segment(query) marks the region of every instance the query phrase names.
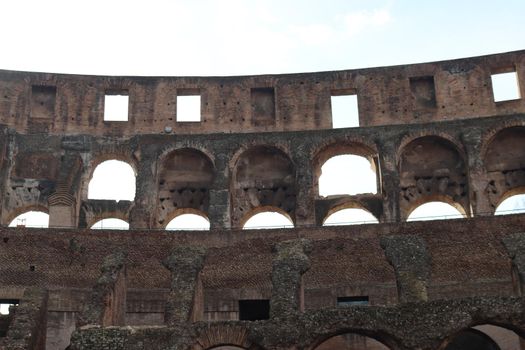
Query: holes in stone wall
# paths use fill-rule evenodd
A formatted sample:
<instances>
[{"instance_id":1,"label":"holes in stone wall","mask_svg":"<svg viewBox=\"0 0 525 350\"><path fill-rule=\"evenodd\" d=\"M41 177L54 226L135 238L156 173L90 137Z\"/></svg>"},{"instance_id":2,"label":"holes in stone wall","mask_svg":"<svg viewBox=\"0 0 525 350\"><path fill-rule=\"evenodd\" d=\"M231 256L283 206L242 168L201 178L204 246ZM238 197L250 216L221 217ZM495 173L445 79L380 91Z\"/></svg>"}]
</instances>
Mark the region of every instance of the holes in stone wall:
<instances>
[{"instance_id":1,"label":"holes in stone wall","mask_svg":"<svg viewBox=\"0 0 525 350\"><path fill-rule=\"evenodd\" d=\"M415 109L418 110L422 110L436 108L436 98L434 78L433 76L425 76L421 77L413 77L409 78L410 86L411 91Z\"/></svg>"},{"instance_id":2,"label":"holes in stone wall","mask_svg":"<svg viewBox=\"0 0 525 350\"><path fill-rule=\"evenodd\" d=\"M345 208L337 211L328 216L323 223L323 226L333 226L350 225L367 224L378 223L377 218L369 212L363 209L359 208Z\"/></svg>"},{"instance_id":3,"label":"holes in stone wall","mask_svg":"<svg viewBox=\"0 0 525 350\"><path fill-rule=\"evenodd\" d=\"M16 306L19 304L19 300L13 299L0 299L0 314L3 315L8 315L9 313L9 308L12 306Z\"/></svg>"},{"instance_id":4,"label":"holes in stone wall","mask_svg":"<svg viewBox=\"0 0 525 350\"><path fill-rule=\"evenodd\" d=\"M32 86L31 101L31 118L36 119L53 119L55 115L56 91L56 86Z\"/></svg>"},{"instance_id":5,"label":"holes in stone wall","mask_svg":"<svg viewBox=\"0 0 525 350\"><path fill-rule=\"evenodd\" d=\"M332 128L340 128L359 127L359 117L358 100L356 94L348 94L346 90L336 91L332 91L331 101L332 123Z\"/></svg>"},{"instance_id":6,"label":"holes in stone wall","mask_svg":"<svg viewBox=\"0 0 525 350\"><path fill-rule=\"evenodd\" d=\"M121 219L115 218L107 218L98 221L90 227L92 228L90 229L109 230L129 230L129 223Z\"/></svg>"},{"instance_id":7,"label":"holes in stone wall","mask_svg":"<svg viewBox=\"0 0 525 350\"><path fill-rule=\"evenodd\" d=\"M100 163L94 170L92 178L88 186L88 199L123 200L128 200L133 201L135 197L136 185L136 178L134 169L126 162L115 160L110 160Z\"/></svg>"},{"instance_id":8,"label":"holes in stone wall","mask_svg":"<svg viewBox=\"0 0 525 350\"><path fill-rule=\"evenodd\" d=\"M177 95L177 101L176 122L201 122L201 97L199 94L195 94L191 95L190 94L186 95Z\"/></svg>"},{"instance_id":9,"label":"holes in stone wall","mask_svg":"<svg viewBox=\"0 0 525 350\"><path fill-rule=\"evenodd\" d=\"M104 121L128 121L129 109L129 97L127 91L118 91L120 92L111 93L107 92L105 96L104 103Z\"/></svg>"},{"instance_id":10,"label":"holes in stone wall","mask_svg":"<svg viewBox=\"0 0 525 350\"><path fill-rule=\"evenodd\" d=\"M337 300L337 306L340 307L363 306L365 306L369 305L369 297L367 296L347 296L343 297L338 297Z\"/></svg>"},{"instance_id":11,"label":"holes in stone wall","mask_svg":"<svg viewBox=\"0 0 525 350\"><path fill-rule=\"evenodd\" d=\"M166 226L165 230L210 230L210 224L209 220L205 217L201 215L194 214L188 213L190 214L182 214L177 216L169 222Z\"/></svg>"},{"instance_id":12,"label":"holes in stone wall","mask_svg":"<svg viewBox=\"0 0 525 350\"><path fill-rule=\"evenodd\" d=\"M377 193L377 176L374 164L364 157L350 154L345 154L332 157L326 161L321 168L321 174L319 178L319 195L324 196L346 194L352 195L364 193Z\"/></svg>"},{"instance_id":13,"label":"holes in stone wall","mask_svg":"<svg viewBox=\"0 0 525 350\"><path fill-rule=\"evenodd\" d=\"M501 102L510 100L521 99L520 90L518 76L516 71L512 71L514 72L510 72L495 74L491 75L492 84L493 90L494 102Z\"/></svg>"},{"instance_id":14,"label":"holes in stone wall","mask_svg":"<svg viewBox=\"0 0 525 350\"><path fill-rule=\"evenodd\" d=\"M455 219L464 218L465 216L462 212L452 205L444 202L434 201L432 202L428 202L421 205L414 209L410 214L407 219L407 221L427 221L432 220Z\"/></svg>"},{"instance_id":15,"label":"holes in stone wall","mask_svg":"<svg viewBox=\"0 0 525 350\"><path fill-rule=\"evenodd\" d=\"M47 228L49 225L49 216L47 213L39 211L29 211L19 215L14 219L13 219L9 225L9 227L19 227L40 228Z\"/></svg>"},{"instance_id":16,"label":"holes in stone wall","mask_svg":"<svg viewBox=\"0 0 525 350\"><path fill-rule=\"evenodd\" d=\"M251 88L251 95L252 121L254 126L267 126L275 124L275 95L274 88Z\"/></svg>"},{"instance_id":17,"label":"holes in stone wall","mask_svg":"<svg viewBox=\"0 0 525 350\"><path fill-rule=\"evenodd\" d=\"M265 320L269 319L270 311L270 303L268 299L263 299L259 300L239 300L239 320L253 321L260 320Z\"/></svg>"}]
</instances>

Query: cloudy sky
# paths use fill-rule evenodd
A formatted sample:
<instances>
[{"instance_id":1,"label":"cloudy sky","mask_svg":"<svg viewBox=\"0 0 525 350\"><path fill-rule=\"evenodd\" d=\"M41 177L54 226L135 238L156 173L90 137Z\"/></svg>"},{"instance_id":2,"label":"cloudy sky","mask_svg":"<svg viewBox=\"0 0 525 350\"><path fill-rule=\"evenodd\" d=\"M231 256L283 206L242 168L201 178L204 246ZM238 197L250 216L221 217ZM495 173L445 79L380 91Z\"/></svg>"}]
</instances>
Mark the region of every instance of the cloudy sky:
<instances>
[{"instance_id":1,"label":"cloudy sky","mask_svg":"<svg viewBox=\"0 0 525 350\"><path fill-rule=\"evenodd\" d=\"M39 71L62 73L111 75L232 75L335 70L434 61L525 49L525 0L494 1L480 0L450 1L366 0L209 0L177 1L173 0L123 1L98 0L86 1L27 1L3 1L0 6L0 32L2 36L0 60L0 69Z\"/></svg>"}]
</instances>

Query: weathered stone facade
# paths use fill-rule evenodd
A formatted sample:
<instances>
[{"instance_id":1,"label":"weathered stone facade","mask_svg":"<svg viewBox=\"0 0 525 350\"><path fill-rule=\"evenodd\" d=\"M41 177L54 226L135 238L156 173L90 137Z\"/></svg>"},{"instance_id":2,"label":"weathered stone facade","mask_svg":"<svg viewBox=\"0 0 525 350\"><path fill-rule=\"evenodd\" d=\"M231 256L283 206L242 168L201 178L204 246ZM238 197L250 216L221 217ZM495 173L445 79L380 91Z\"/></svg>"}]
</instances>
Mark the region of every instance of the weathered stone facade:
<instances>
[{"instance_id":1,"label":"weathered stone facade","mask_svg":"<svg viewBox=\"0 0 525 350\"><path fill-rule=\"evenodd\" d=\"M509 196L525 192L525 98L495 103L490 74L516 71L521 96L525 96L525 50L503 54L433 63L332 72L236 77L99 77L0 71L0 301L19 301L8 317L0 317L1 349L207 349L224 346L258 349L324 349L349 347L359 349L456 349L467 343L485 349L521 349L525 326L523 287L525 215L494 216L495 208ZM321 197L318 190L322 164L333 156L352 153L369 159L377 172L377 193ZM88 200L87 187L98 164L111 158L127 162L136 171L136 195L133 201ZM332 129L330 96L358 94L360 128ZM452 204L465 214L465 219L428 222L405 222L417 205L437 200ZM332 227L322 226L328 215L342 208L363 208L375 216L380 224ZM283 214L294 222L294 229L240 230L253 214L269 209ZM210 221L211 231L164 231L169 221L181 213L198 213ZM104 121L104 96L115 94L129 95L128 121ZM177 96L201 95L201 122L177 122ZM6 228L19 213L36 209L50 214L49 229ZM117 217L130 223L130 231L88 230L99 218ZM242 301L250 301L258 313L247 317Z\"/></svg>"}]
</instances>

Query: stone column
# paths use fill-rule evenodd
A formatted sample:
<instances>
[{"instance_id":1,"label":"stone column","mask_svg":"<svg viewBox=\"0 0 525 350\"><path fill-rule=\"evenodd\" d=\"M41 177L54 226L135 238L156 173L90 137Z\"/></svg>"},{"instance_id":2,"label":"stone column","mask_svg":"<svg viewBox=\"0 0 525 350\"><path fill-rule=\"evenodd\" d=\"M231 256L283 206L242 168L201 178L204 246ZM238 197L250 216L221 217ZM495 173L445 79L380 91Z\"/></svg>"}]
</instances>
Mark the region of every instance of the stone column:
<instances>
[{"instance_id":1,"label":"stone column","mask_svg":"<svg viewBox=\"0 0 525 350\"><path fill-rule=\"evenodd\" d=\"M398 296L401 303L422 301L428 301L428 295L427 288L431 270L431 259L427 249L425 241L420 237L413 235L397 235L382 237L380 243L382 248L389 263L394 267L398 292Z\"/></svg>"},{"instance_id":2,"label":"stone column","mask_svg":"<svg viewBox=\"0 0 525 350\"><path fill-rule=\"evenodd\" d=\"M200 285L200 272L203 268L206 256L206 248L190 246L182 246L173 250L170 256L164 262L164 266L170 270L172 275L172 280L171 287L166 306L165 315L165 321L168 326L173 327L184 327L190 322L202 319L203 307L202 291L198 289Z\"/></svg>"},{"instance_id":3,"label":"stone column","mask_svg":"<svg viewBox=\"0 0 525 350\"><path fill-rule=\"evenodd\" d=\"M217 155L215 162L215 175L213 183L210 189L210 195L208 215L210 222L210 229L227 229L231 228L230 197L230 179L228 175L230 172L228 168L228 161L227 154L222 153Z\"/></svg>"},{"instance_id":4,"label":"stone column","mask_svg":"<svg viewBox=\"0 0 525 350\"><path fill-rule=\"evenodd\" d=\"M121 326L125 325L126 304L126 273L125 262L127 254L123 252L117 252L106 257L101 267L101 275L84 304L84 308L77 317L77 327L94 324L104 326Z\"/></svg>"},{"instance_id":5,"label":"stone column","mask_svg":"<svg viewBox=\"0 0 525 350\"><path fill-rule=\"evenodd\" d=\"M270 302L270 318L274 319L278 318L282 319L297 315L304 310L304 293L302 281L302 276L310 267L310 262L307 255L311 250L311 241L306 239L298 239L277 243L274 248L274 254L272 266L272 294Z\"/></svg>"},{"instance_id":6,"label":"stone column","mask_svg":"<svg viewBox=\"0 0 525 350\"><path fill-rule=\"evenodd\" d=\"M481 153L482 141L482 131L478 128L465 128L462 137L467 153L465 162L467 166L468 172L469 200L474 216L491 216L494 209L491 205L486 190L488 186L488 179Z\"/></svg>"},{"instance_id":7,"label":"stone column","mask_svg":"<svg viewBox=\"0 0 525 350\"><path fill-rule=\"evenodd\" d=\"M503 238L502 241L506 249L509 256L512 260L512 275L514 290L516 295L522 296L525 282L525 233L516 233Z\"/></svg>"},{"instance_id":8,"label":"stone column","mask_svg":"<svg viewBox=\"0 0 525 350\"><path fill-rule=\"evenodd\" d=\"M296 195L295 225L296 227L315 226L315 200L316 194L313 189L314 171L311 160L308 156L309 152L299 145L294 150L294 161L296 168L296 183L295 181Z\"/></svg>"},{"instance_id":9,"label":"stone column","mask_svg":"<svg viewBox=\"0 0 525 350\"><path fill-rule=\"evenodd\" d=\"M142 149L134 154L138 161L138 165L136 181L136 191L134 205L130 213L129 223L131 229L149 229L157 226L152 221L155 217L155 213L157 206L158 193L157 174L157 150L150 146L153 149ZM153 155L147 157L143 154Z\"/></svg>"},{"instance_id":10,"label":"stone column","mask_svg":"<svg viewBox=\"0 0 525 350\"><path fill-rule=\"evenodd\" d=\"M381 218L378 218L380 222L397 222L401 220L399 206L400 178L397 164L396 151L393 140L387 140L379 144L379 167L381 183L380 187L383 199L383 214Z\"/></svg>"}]
</instances>

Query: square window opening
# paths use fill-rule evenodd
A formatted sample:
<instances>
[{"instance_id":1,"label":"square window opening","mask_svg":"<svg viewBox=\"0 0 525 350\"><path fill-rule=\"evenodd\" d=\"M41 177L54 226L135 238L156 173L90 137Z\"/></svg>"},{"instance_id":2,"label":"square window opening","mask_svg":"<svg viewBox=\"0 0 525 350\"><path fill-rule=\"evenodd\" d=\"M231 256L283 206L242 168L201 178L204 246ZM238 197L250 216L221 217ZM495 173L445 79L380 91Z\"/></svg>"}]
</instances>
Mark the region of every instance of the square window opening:
<instances>
[{"instance_id":1,"label":"square window opening","mask_svg":"<svg viewBox=\"0 0 525 350\"><path fill-rule=\"evenodd\" d=\"M0 315L8 315L9 313L9 309L11 306L15 306L19 304L19 300L9 299L0 299Z\"/></svg>"},{"instance_id":2,"label":"square window opening","mask_svg":"<svg viewBox=\"0 0 525 350\"><path fill-rule=\"evenodd\" d=\"M252 321L261 320L265 320L269 319L270 308L270 304L268 299L263 299L261 300L239 300L239 320L245 320Z\"/></svg>"},{"instance_id":3,"label":"square window opening","mask_svg":"<svg viewBox=\"0 0 525 350\"><path fill-rule=\"evenodd\" d=\"M129 105L129 96L122 94L106 94L104 102L104 121L128 121Z\"/></svg>"},{"instance_id":4,"label":"square window opening","mask_svg":"<svg viewBox=\"0 0 525 350\"><path fill-rule=\"evenodd\" d=\"M337 300L337 306L339 307L360 306L365 306L369 305L369 297L367 296L348 296L344 297L338 297Z\"/></svg>"},{"instance_id":5,"label":"square window opening","mask_svg":"<svg viewBox=\"0 0 525 350\"><path fill-rule=\"evenodd\" d=\"M201 122L201 95L186 95L184 96L177 96L177 105L176 118L177 122Z\"/></svg>"},{"instance_id":6,"label":"square window opening","mask_svg":"<svg viewBox=\"0 0 525 350\"><path fill-rule=\"evenodd\" d=\"M521 99L518 76L516 71L512 72L502 73L496 74L492 74L491 77L493 89L494 101L498 102Z\"/></svg>"},{"instance_id":7,"label":"square window opening","mask_svg":"<svg viewBox=\"0 0 525 350\"><path fill-rule=\"evenodd\" d=\"M340 128L359 127L359 114L357 96L356 94L349 94L341 95L332 93L331 100L332 122L332 128Z\"/></svg>"}]
</instances>

